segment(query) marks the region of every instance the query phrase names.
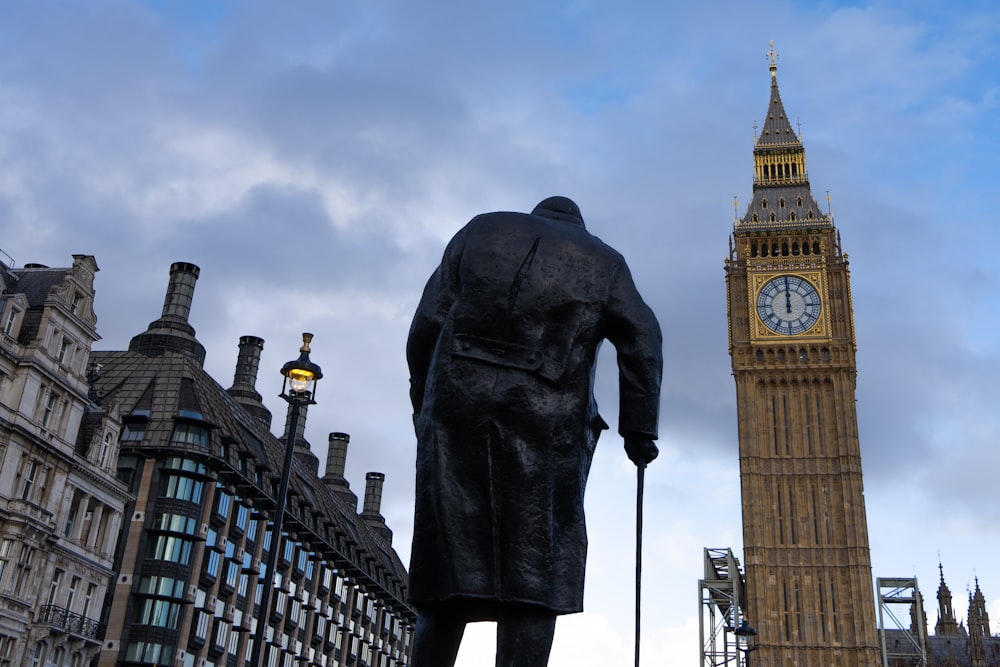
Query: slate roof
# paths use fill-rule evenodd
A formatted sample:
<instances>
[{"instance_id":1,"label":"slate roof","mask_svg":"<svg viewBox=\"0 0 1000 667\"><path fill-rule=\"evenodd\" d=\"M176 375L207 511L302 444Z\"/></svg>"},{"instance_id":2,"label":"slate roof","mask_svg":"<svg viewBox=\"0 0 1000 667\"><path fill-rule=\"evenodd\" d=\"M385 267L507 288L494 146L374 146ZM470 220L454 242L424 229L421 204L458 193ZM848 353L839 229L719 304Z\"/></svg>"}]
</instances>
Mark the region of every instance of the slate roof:
<instances>
[{"instance_id":1,"label":"slate roof","mask_svg":"<svg viewBox=\"0 0 1000 667\"><path fill-rule=\"evenodd\" d=\"M44 304L52 288L62 283L73 270L69 268L62 268L52 269L47 267L33 266L28 266L23 268L11 270L7 273L16 279L16 284L10 285L5 292L23 294L28 302L28 307L23 316L21 327L18 337L18 342L22 344L28 344L36 338L42 317Z\"/></svg>"},{"instance_id":2,"label":"slate roof","mask_svg":"<svg viewBox=\"0 0 1000 667\"><path fill-rule=\"evenodd\" d=\"M241 489L241 495L261 509L273 509L274 501L263 489L270 488L267 477L277 477L283 463L284 445L202 368L197 354L164 349L157 353L144 346L146 353L134 351L93 352L92 359L103 366L94 384L102 405L119 405L124 422L139 420L146 423L145 436L140 443L122 442L123 450L153 455L169 450L204 458L224 482ZM386 592L405 611L406 570L394 549L327 484L318 478L314 459L294 457L284 528L297 534L302 541L328 554L346 573ZM191 444L190 449L170 440L175 423L191 419L211 427L212 434L208 451ZM253 466L259 471L259 478L254 480Z\"/></svg>"}]
</instances>

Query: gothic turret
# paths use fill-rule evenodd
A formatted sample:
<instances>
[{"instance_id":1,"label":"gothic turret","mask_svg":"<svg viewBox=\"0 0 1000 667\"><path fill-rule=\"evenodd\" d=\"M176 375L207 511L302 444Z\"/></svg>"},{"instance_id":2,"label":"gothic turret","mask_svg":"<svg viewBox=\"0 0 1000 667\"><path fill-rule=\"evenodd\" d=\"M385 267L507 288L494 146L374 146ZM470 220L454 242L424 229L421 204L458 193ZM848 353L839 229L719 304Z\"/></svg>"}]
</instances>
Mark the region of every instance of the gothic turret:
<instances>
[{"instance_id":1,"label":"gothic turret","mask_svg":"<svg viewBox=\"0 0 1000 667\"><path fill-rule=\"evenodd\" d=\"M955 635L959 634L959 627L955 615L952 602L952 595L943 577L943 567L939 562L940 581L937 593L938 605L938 618L935 627L935 635L941 636L946 635Z\"/></svg>"}]
</instances>

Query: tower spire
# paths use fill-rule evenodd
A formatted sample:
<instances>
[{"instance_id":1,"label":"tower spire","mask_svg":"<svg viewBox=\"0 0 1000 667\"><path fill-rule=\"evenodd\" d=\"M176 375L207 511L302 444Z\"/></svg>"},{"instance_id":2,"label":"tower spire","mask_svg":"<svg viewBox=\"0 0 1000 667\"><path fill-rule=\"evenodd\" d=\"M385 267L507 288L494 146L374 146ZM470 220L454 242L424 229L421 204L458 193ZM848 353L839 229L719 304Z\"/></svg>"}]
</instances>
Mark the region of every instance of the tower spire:
<instances>
[{"instance_id":1,"label":"tower spire","mask_svg":"<svg viewBox=\"0 0 1000 667\"><path fill-rule=\"evenodd\" d=\"M793 129L781 98L776 76L778 55L772 42L767 54L771 79L768 107L761 127L754 126L755 137L753 153L754 165L753 197L743 218L737 223L737 227L772 230L805 227L813 228L830 227L830 217L825 215L811 193L806 166L805 153L800 133Z\"/></svg>"}]
</instances>

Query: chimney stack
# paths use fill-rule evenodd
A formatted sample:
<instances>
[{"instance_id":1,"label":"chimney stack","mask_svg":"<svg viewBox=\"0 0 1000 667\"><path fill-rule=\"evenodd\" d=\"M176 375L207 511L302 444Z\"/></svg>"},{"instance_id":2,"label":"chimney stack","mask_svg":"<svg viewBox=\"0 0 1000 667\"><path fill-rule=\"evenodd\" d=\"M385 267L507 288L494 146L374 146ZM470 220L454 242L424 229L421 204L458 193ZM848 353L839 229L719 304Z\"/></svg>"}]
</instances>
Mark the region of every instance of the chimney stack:
<instances>
[{"instance_id":1,"label":"chimney stack","mask_svg":"<svg viewBox=\"0 0 1000 667\"><path fill-rule=\"evenodd\" d=\"M187 323L193 299L195 284L200 274L200 268L194 264L183 262L175 262L170 269L170 278L162 312L161 320L171 319Z\"/></svg>"},{"instance_id":2,"label":"chimney stack","mask_svg":"<svg viewBox=\"0 0 1000 667\"><path fill-rule=\"evenodd\" d=\"M383 516L380 512L385 475L380 472L369 472L366 476L366 485L363 509L361 516L377 534L391 544L392 538L392 532L386 524Z\"/></svg>"},{"instance_id":3,"label":"chimney stack","mask_svg":"<svg viewBox=\"0 0 1000 667\"><path fill-rule=\"evenodd\" d=\"M205 349L195 337L195 331L188 321L195 285L200 273L199 267L193 264L184 262L177 262L171 265L169 282L160 319L150 323L147 331L134 337L130 342L129 350L138 352L147 356L157 356L170 352L189 355L203 365L205 357Z\"/></svg>"},{"instance_id":4,"label":"chimney stack","mask_svg":"<svg viewBox=\"0 0 1000 667\"><path fill-rule=\"evenodd\" d=\"M328 452L326 462L326 469L323 481L330 486L335 493L356 510L358 497L350 490L349 484L345 477L347 449L351 437L347 433L333 432L328 435Z\"/></svg>"},{"instance_id":5,"label":"chimney stack","mask_svg":"<svg viewBox=\"0 0 1000 667\"><path fill-rule=\"evenodd\" d=\"M280 439L287 446L290 437L294 437L294 447L293 456L308 468L313 476L318 476L318 469L319 465L318 458L312 453L310 444L305 438L305 428L307 420L309 403L299 405L300 415L295 434L290 434L289 429L293 407L289 403L283 435Z\"/></svg>"},{"instance_id":6,"label":"chimney stack","mask_svg":"<svg viewBox=\"0 0 1000 667\"><path fill-rule=\"evenodd\" d=\"M247 335L239 338L239 349L233 385L226 392L231 396L261 422L266 429L270 430L272 419L272 413L263 405L261 395L257 392L255 387L257 379L261 353L265 341L259 337Z\"/></svg>"}]
</instances>

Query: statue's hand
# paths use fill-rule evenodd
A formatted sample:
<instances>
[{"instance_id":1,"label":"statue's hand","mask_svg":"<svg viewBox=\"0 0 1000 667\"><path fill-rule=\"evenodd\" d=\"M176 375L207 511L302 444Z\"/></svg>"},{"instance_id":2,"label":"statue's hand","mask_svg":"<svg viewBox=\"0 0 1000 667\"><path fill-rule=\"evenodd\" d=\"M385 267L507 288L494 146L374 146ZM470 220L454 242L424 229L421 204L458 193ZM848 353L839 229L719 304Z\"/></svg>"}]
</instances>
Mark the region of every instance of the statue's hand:
<instances>
[{"instance_id":1,"label":"statue's hand","mask_svg":"<svg viewBox=\"0 0 1000 667\"><path fill-rule=\"evenodd\" d=\"M638 466L643 466L648 464L654 460L657 456L659 451L653 440L646 436L625 436L625 449L629 459Z\"/></svg>"}]
</instances>

